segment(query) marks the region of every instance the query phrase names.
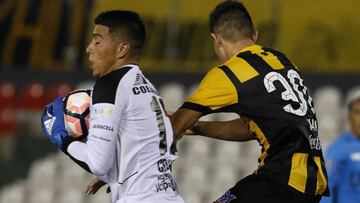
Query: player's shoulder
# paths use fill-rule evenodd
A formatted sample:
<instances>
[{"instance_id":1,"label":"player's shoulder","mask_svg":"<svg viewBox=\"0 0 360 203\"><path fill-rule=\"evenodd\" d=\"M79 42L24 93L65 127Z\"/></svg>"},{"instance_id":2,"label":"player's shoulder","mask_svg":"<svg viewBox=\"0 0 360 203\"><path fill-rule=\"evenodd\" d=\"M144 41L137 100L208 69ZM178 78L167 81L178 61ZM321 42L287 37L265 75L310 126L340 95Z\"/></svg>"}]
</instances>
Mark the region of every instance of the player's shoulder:
<instances>
[{"instance_id":1,"label":"player's shoulder","mask_svg":"<svg viewBox=\"0 0 360 203\"><path fill-rule=\"evenodd\" d=\"M221 64L221 65L213 67L207 72L205 77L220 77L224 75L224 71L223 70L224 64Z\"/></svg>"},{"instance_id":2,"label":"player's shoulder","mask_svg":"<svg viewBox=\"0 0 360 203\"><path fill-rule=\"evenodd\" d=\"M104 76L97 79L94 85L93 89L92 98L92 102L93 104L100 103L109 103L114 104L115 102L116 94L120 81L121 81L125 78L124 76L134 67L130 66L126 66L122 68L111 72Z\"/></svg>"}]
</instances>

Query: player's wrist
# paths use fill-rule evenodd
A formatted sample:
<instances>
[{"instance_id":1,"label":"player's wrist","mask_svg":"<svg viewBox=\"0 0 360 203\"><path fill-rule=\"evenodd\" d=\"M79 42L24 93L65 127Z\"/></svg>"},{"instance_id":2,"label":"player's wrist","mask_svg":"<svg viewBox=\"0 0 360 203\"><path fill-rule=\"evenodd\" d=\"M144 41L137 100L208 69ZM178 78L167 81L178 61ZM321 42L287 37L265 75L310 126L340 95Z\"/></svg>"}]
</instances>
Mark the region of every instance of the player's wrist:
<instances>
[{"instance_id":1,"label":"player's wrist","mask_svg":"<svg viewBox=\"0 0 360 203\"><path fill-rule=\"evenodd\" d=\"M201 135L200 127L200 123L199 122L195 122L191 129L190 130L192 131L192 135Z\"/></svg>"}]
</instances>

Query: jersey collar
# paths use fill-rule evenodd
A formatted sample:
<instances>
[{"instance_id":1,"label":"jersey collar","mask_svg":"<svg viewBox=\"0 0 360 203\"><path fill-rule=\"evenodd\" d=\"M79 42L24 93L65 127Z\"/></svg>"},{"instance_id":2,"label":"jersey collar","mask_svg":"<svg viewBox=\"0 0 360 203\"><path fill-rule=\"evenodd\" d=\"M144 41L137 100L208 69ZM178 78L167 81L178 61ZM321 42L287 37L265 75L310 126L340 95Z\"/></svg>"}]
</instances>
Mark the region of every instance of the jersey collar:
<instances>
[{"instance_id":1,"label":"jersey collar","mask_svg":"<svg viewBox=\"0 0 360 203\"><path fill-rule=\"evenodd\" d=\"M228 61L229 61L236 57L241 53L249 51L252 53L258 52L258 51L262 49L262 46L255 44L253 45L252 45L245 47L236 54L229 59Z\"/></svg>"},{"instance_id":2,"label":"jersey collar","mask_svg":"<svg viewBox=\"0 0 360 203\"><path fill-rule=\"evenodd\" d=\"M237 54L236 54L237 56L240 52L241 53L248 51L255 52L263 48L262 47L262 46L255 44L253 45L251 45L244 48Z\"/></svg>"},{"instance_id":3,"label":"jersey collar","mask_svg":"<svg viewBox=\"0 0 360 203\"><path fill-rule=\"evenodd\" d=\"M138 68L139 70L139 66L135 64L126 64L121 67L122 68L127 67Z\"/></svg>"}]
</instances>

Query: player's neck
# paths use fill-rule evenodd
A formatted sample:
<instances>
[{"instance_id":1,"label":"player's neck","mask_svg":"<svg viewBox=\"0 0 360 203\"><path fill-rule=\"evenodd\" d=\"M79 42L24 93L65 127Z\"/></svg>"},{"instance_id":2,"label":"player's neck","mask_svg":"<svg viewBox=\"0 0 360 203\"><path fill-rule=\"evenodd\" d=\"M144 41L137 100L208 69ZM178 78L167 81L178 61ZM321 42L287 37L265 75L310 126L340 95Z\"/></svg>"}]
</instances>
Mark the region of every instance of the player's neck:
<instances>
[{"instance_id":1,"label":"player's neck","mask_svg":"<svg viewBox=\"0 0 360 203\"><path fill-rule=\"evenodd\" d=\"M229 50L228 53L229 59L234 56L238 54L239 52L245 48L256 44L255 43L253 40L249 39L244 39L232 44L233 45L229 46Z\"/></svg>"},{"instance_id":2,"label":"player's neck","mask_svg":"<svg viewBox=\"0 0 360 203\"><path fill-rule=\"evenodd\" d=\"M139 60L133 59L129 59L127 60L120 60L116 62L118 63L115 63L112 67L109 72L111 72L122 68L126 66L127 65L135 65L139 66Z\"/></svg>"}]
</instances>

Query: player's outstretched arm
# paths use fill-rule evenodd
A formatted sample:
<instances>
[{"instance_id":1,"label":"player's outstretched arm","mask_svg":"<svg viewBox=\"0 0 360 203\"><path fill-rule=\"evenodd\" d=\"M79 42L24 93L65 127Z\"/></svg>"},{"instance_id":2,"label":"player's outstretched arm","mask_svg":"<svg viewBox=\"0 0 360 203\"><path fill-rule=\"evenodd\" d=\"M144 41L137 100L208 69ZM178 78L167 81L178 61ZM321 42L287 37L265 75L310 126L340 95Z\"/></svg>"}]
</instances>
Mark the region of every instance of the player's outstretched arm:
<instances>
[{"instance_id":1,"label":"player's outstretched arm","mask_svg":"<svg viewBox=\"0 0 360 203\"><path fill-rule=\"evenodd\" d=\"M188 109L180 109L178 110L170 116L171 124L172 124L174 136L176 140L178 140L182 137L186 130L192 128L193 124L202 116L202 113L200 112Z\"/></svg>"},{"instance_id":2,"label":"player's outstretched arm","mask_svg":"<svg viewBox=\"0 0 360 203\"><path fill-rule=\"evenodd\" d=\"M228 121L200 121L196 122L190 130L186 131L187 136L188 135L201 135L207 137L224 140L231 141L246 141L256 139L255 135L250 131L243 120L243 119L239 118L234 120Z\"/></svg>"}]
</instances>

